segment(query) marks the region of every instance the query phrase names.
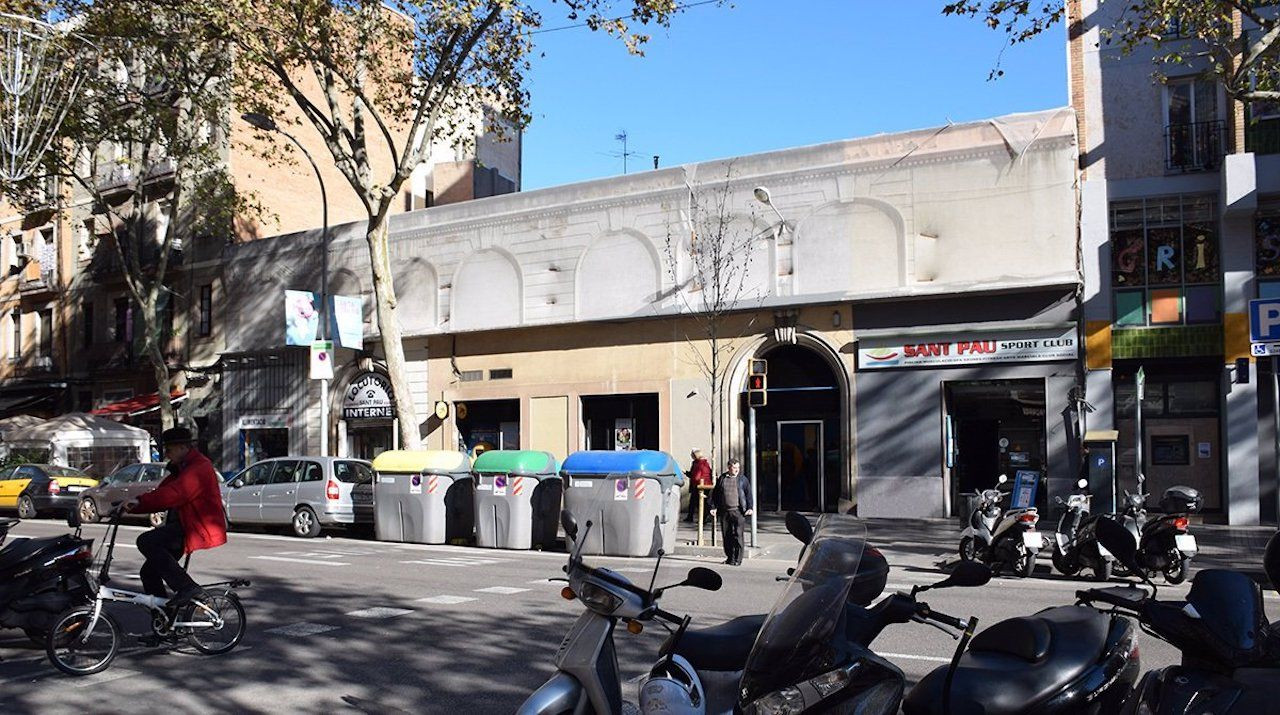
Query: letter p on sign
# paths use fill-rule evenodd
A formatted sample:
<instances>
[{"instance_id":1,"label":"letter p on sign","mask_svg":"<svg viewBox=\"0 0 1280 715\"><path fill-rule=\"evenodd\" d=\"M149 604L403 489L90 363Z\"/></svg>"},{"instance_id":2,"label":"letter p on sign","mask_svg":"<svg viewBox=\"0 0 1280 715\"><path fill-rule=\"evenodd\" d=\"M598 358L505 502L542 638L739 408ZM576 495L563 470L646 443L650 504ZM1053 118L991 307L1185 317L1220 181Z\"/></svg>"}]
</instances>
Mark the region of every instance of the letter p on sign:
<instances>
[{"instance_id":1,"label":"letter p on sign","mask_svg":"<svg viewBox=\"0 0 1280 715\"><path fill-rule=\"evenodd\" d=\"M1280 342L1280 299L1259 299L1250 301L1250 323L1251 341L1256 342Z\"/></svg>"}]
</instances>

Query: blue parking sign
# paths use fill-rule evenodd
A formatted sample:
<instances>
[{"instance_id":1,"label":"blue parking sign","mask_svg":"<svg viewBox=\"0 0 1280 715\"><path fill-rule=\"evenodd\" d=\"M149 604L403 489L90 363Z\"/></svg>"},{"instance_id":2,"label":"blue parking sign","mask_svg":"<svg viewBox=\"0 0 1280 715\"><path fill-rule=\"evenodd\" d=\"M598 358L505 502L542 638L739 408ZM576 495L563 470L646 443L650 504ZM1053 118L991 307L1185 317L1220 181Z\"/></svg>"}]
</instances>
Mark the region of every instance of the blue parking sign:
<instances>
[{"instance_id":1,"label":"blue parking sign","mask_svg":"<svg viewBox=\"0 0 1280 715\"><path fill-rule=\"evenodd\" d=\"M1252 342L1280 342L1280 299L1256 299L1250 301L1250 336Z\"/></svg>"}]
</instances>

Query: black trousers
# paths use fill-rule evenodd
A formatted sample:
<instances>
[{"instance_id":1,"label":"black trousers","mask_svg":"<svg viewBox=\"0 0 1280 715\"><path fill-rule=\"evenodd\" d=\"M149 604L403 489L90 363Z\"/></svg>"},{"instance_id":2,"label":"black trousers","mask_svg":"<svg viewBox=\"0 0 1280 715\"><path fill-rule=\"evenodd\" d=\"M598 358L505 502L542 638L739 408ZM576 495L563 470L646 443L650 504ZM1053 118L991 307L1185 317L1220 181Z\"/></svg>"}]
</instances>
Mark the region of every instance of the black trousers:
<instances>
[{"instance_id":1,"label":"black trousers","mask_svg":"<svg viewBox=\"0 0 1280 715\"><path fill-rule=\"evenodd\" d=\"M721 510L720 516L722 517L721 524L724 550L728 561L735 564L740 564L743 556L744 514L739 508Z\"/></svg>"},{"instance_id":2,"label":"black trousers","mask_svg":"<svg viewBox=\"0 0 1280 715\"><path fill-rule=\"evenodd\" d=\"M140 570L140 577L145 593L159 597L166 597L166 583L175 593L197 585L179 564L178 560L184 553L184 533L180 523L167 523L162 526L143 533L137 538L136 546L146 560Z\"/></svg>"}]
</instances>

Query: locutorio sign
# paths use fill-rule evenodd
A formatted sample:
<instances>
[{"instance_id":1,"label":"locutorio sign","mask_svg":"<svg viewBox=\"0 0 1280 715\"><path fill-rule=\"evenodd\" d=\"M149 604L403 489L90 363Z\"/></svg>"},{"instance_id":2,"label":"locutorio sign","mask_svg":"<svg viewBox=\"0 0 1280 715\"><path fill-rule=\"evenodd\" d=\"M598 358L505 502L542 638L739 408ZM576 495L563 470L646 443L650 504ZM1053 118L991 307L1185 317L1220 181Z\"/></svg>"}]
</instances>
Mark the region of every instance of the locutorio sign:
<instances>
[{"instance_id":1,"label":"locutorio sign","mask_svg":"<svg viewBox=\"0 0 1280 715\"><path fill-rule=\"evenodd\" d=\"M891 345L858 347L858 368L864 370L895 368L951 366L972 364L1074 360L1078 354L1078 340L1074 330L1051 336L1010 335L996 336L977 335L953 340L929 340Z\"/></svg>"}]
</instances>

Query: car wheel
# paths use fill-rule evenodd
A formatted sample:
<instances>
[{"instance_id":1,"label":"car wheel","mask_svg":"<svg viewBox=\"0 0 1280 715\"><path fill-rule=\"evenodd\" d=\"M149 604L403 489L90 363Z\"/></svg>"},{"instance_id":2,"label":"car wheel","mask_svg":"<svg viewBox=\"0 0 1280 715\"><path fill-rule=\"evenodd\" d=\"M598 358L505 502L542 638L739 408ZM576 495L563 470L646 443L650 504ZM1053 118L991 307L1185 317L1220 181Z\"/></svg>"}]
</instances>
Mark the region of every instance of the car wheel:
<instances>
[{"instance_id":1,"label":"car wheel","mask_svg":"<svg viewBox=\"0 0 1280 715\"><path fill-rule=\"evenodd\" d=\"M81 522L87 524L96 523L101 519L95 503L92 499L84 499L80 501L79 512Z\"/></svg>"},{"instance_id":2,"label":"car wheel","mask_svg":"<svg viewBox=\"0 0 1280 715\"><path fill-rule=\"evenodd\" d=\"M148 515L149 524L153 527L159 527L165 525L167 518L167 512L155 512Z\"/></svg>"},{"instance_id":3,"label":"car wheel","mask_svg":"<svg viewBox=\"0 0 1280 715\"><path fill-rule=\"evenodd\" d=\"M976 551L975 540L971 537L965 537L960 541L958 552L959 556L962 561L974 561L976 558Z\"/></svg>"},{"instance_id":4,"label":"car wheel","mask_svg":"<svg viewBox=\"0 0 1280 715\"><path fill-rule=\"evenodd\" d=\"M313 538L319 535L321 531L320 525L314 511L309 507L304 506L298 509L295 513L292 522L292 528L295 535L304 538Z\"/></svg>"},{"instance_id":5,"label":"car wheel","mask_svg":"<svg viewBox=\"0 0 1280 715\"><path fill-rule=\"evenodd\" d=\"M19 519L34 519L37 515L37 510L30 496L24 495L19 498L17 507Z\"/></svg>"}]
</instances>

